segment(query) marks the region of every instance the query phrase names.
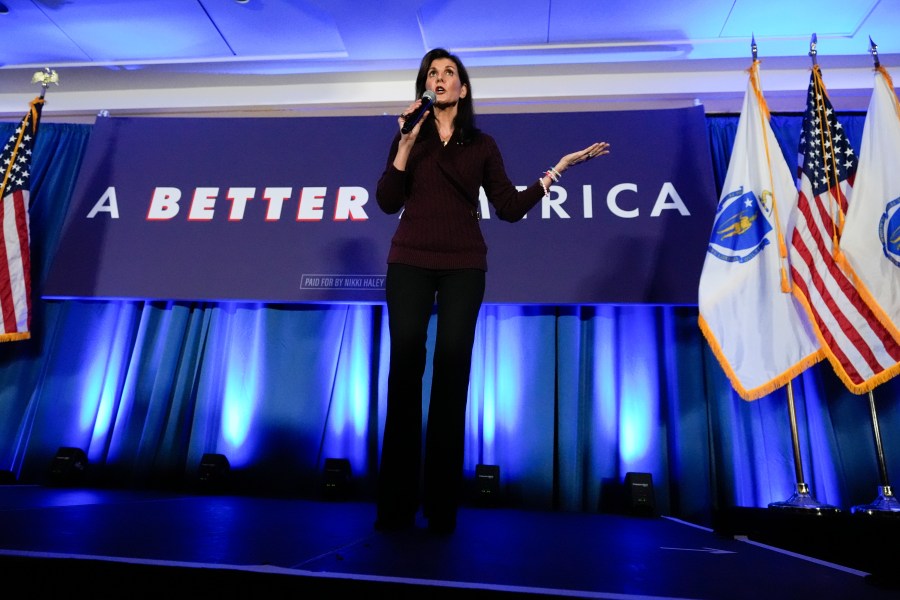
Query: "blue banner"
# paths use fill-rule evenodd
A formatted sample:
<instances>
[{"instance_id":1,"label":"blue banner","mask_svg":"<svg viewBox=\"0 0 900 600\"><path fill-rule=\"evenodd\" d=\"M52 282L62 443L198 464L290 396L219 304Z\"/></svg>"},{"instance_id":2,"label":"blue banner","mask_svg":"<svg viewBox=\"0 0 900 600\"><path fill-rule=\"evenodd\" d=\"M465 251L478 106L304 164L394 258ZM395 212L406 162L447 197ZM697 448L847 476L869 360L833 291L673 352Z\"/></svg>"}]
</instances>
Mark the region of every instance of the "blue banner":
<instances>
[{"instance_id":1,"label":"blue banner","mask_svg":"<svg viewBox=\"0 0 900 600\"><path fill-rule=\"evenodd\" d=\"M373 196L397 125L395 116L374 117L244 118L99 118L93 129L57 254L44 287L44 298L113 298L301 303L382 303L386 257L398 216L382 214ZM568 170L545 199L516 224L499 221L482 196L482 229L489 248L486 303L594 304L604 303L695 304L706 244L717 204L703 109L697 108L619 112L481 115L476 124L497 140L512 182L525 188L564 155L599 140L611 143L611 154Z\"/></svg>"}]
</instances>

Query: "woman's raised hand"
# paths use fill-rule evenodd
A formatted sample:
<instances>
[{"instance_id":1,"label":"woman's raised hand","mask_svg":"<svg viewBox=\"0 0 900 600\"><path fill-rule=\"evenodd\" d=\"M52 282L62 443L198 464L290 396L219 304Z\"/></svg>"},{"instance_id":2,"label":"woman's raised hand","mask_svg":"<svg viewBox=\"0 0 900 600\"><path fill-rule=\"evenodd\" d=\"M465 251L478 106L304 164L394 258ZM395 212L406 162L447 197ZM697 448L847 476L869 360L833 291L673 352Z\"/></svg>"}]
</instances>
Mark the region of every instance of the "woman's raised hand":
<instances>
[{"instance_id":1,"label":"woman's raised hand","mask_svg":"<svg viewBox=\"0 0 900 600\"><path fill-rule=\"evenodd\" d=\"M559 162L557 166L557 171L561 172L569 167L609 153L610 149L609 143L605 142L595 142L586 148L569 154L563 157Z\"/></svg>"}]
</instances>

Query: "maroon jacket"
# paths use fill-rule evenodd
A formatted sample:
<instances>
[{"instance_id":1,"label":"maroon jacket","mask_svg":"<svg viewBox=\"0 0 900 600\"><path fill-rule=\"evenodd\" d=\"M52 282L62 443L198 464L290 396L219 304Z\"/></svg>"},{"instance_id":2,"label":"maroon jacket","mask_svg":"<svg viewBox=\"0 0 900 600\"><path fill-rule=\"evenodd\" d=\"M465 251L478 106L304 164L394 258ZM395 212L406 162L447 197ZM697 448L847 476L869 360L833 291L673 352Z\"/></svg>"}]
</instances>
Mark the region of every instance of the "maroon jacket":
<instances>
[{"instance_id":1,"label":"maroon jacket","mask_svg":"<svg viewBox=\"0 0 900 600\"><path fill-rule=\"evenodd\" d=\"M392 165L399 143L399 132L391 145L386 168L378 183L376 191L377 202L384 212L392 215L403 209L392 242L387 262L433 269L475 268L487 271L487 247L480 229L479 188L483 186L488 200L501 220L512 222L519 221L545 194L539 182L540 173L535 172L534 183L524 190L518 191L506 173L502 157L494 139L485 133L478 133L469 142L461 143L454 137L446 147L436 136L418 138L412 149L405 171L399 171Z\"/></svg>"}]
</instances>

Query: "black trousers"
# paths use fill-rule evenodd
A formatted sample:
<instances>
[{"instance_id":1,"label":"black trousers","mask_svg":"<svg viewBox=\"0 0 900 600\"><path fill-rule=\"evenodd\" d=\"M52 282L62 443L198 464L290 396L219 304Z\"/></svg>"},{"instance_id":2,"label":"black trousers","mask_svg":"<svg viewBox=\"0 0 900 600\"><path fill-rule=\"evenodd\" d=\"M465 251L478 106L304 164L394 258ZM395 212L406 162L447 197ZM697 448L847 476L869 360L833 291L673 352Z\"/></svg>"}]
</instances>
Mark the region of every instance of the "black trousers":
<instances>
[{"instance_id":1,"label":"black trousers","mask_svg":"<svg viewBox=\"0 0 900 600\"><path fill-rule=\"evenodd\" d=\"M423 511L426 518L455 522L461 492L465 441L465 419L472 351L477 320L484 294L485 272L477 269L431 270L397 264L388 264L386 290L390 337L390 365L388 381L386 418L377 491L378 519L388 523L411 522L419 507L420 473L423 477ZM424 469L422 464L423 378L426 365L427 327L436 302L437 309L437 328L433 361L432 382L425 439Z\"/></svg>"}]
</instances>

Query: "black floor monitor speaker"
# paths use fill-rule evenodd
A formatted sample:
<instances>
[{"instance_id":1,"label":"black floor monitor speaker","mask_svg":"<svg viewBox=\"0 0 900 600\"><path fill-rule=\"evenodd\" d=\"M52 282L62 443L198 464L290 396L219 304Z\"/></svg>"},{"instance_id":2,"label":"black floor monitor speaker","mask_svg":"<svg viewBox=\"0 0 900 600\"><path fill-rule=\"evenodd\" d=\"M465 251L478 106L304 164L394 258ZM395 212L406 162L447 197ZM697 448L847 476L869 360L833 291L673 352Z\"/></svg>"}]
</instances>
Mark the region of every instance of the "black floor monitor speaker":
<instances>
[{"instance_id":1,"label":"black floor monitor speaker","mask_svg":"<svg viewBox=\"0 0 900 600\"><path fill-rule=\"evenodd\" d=\"M500 469L498 465L476 464L476 471L477 497L480 504L493 505L498 504L500 497Z\"/></svg>"},{"instance_id":2,"label":"black floor monitor speaker","mask_svg":"<svg viewBox=\"0 0 900 600\"><path fill-rule=\"evenodd\" d=\"M88 459L86 453L79 448L73 447L60 447L51 462L48 473L49 481L51 485L59 485L64 486L77 485L83 482L88 463Z\"/></svg>"},{"instance_id":3,"label":"black floor monitor speaker","mask_svg":"<svg viewBox=\"0 0 900 600\"><path fill-rule=\"evenodd\" d=\"M351 475L351 467L349 459L343 458L326 458L324 463L323 476L323 492L326 498L332 500L340 500L345 499L350 495Z\"/></svg>"},{"instance_id":4,"label":"black floor monitor speaker","mask_svg":"<svg viewBox=\"0 0 900 600\"><path fill-rule=\"evenodd\" d=\"M627 508L632 514L647 515L651 515L655 513L655 503L652 479L651 473L627 472L625 478L625 492L628 503Z\"/></svg>"},{"instance_id":5,"label":"black floor monitor speaker","mask_svg":"<svg viewBox=\"0 0 900 600\"><path fill-rule=\"evenodd\" d=\"M207 491L223 491L227 487L230 470L230 464L226 456L222 454L207 453L202 456L198 470L197 482L200 489Z\"/></svg>"}]
</instances>

